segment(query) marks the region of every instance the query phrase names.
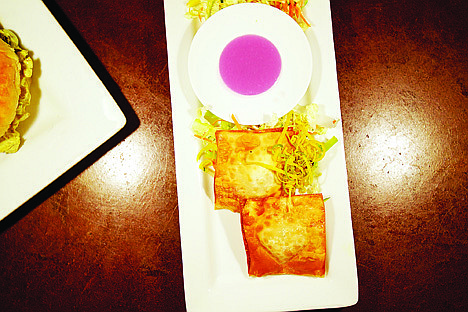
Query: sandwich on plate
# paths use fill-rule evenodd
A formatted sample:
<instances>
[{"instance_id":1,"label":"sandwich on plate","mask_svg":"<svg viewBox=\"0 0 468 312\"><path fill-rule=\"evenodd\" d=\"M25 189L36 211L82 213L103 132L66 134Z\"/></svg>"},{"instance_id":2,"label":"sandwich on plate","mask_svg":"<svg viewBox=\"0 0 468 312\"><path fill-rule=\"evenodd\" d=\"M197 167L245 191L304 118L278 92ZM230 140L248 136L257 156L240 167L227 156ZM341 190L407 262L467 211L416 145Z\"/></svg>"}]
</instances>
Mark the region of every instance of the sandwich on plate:
<instances>
[{"instance_id":1,"label":"sandwich on plate","mask_svg":"<svg viewBox=\"0 0 468 312\"><path fill-rule=\"evenodd\" d=\"M4 29L0 29L0 153L15 153L19 148L21 144L21 137L17 129L20 122L26 119L29 115L26 111L27 106L29 105L31 96L29 91L32 74L33 62L28 51L20 47L18 37L10 30Z\"/></svg>"}]
</instances>

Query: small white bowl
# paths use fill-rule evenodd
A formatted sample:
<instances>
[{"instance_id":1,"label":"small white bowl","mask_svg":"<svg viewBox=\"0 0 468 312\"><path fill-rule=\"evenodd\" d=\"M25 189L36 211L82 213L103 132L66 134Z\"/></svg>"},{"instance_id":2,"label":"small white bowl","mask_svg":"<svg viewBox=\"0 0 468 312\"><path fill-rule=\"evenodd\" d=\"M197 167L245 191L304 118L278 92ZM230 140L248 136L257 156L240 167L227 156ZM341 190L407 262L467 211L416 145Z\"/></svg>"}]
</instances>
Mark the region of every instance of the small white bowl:
<instances>
[{"instance_id":1,"label":"small white bowl","mask_svg":"<svg viewBox=\"0 0 468 312\"><path fill-rule=\"evenodd\" d=\"M224 120L232 121L232 114L240 124L255 125L269 121L273 115L280 117L284 115L297 105L309 86L312 72L312 56L308 40L300 26L289 16L280 10L268 5L251 3L233 5L221 10L205 21L195 35L190 48L188 59L188 67L189 77L194 91L201 103L213 113ZM221 54L225 48L232 40L246 35L256 35L265 38L275 46L281 58L281 70L274 84L267 90L261 93L253 95L245 95L235 92L225 84L220 74L219 63Z\"/></svg>"}]
</instances>

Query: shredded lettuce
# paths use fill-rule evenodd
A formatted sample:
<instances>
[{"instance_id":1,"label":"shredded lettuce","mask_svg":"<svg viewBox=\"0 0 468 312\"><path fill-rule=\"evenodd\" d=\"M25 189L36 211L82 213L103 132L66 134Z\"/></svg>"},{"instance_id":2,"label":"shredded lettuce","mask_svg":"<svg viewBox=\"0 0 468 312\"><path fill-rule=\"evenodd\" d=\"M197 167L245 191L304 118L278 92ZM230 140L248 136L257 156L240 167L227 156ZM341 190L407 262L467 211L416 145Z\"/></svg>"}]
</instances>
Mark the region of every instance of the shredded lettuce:
<instances>
[{"instance_id":1,"label":"shredded lettuce","mask_svg":"<svg viewBox=\"0 0 468 312\"><path fill-rule=\"evenodd\" d=\"M29 90L33 67L33 61L29 55L29 51L20 47L19 40L15 33L7 29L0 29L0 40L2 40L11 46L15 51L19 59L21 66L21 70L20 75L21 79L20 83L21 87L21 92L19 98L19 102L16 111L16 115L12 123L6 133L0 137L0 152L9 153L15 153L19 148L21 141L21 135L17 130L18 124L29 117L29 113L25 112L30 103L31 95Z\"/></svg>"},{"instance_id":2,"label":"shredded lettuce","mask_svg":"<svg viewBox=\"0 0 468 312\"><path fill-rule=\"evenodd\" d=\"M201 148L197 156L197 161L201 170L213 176L216 169L217 146L216 141L216 131L233 129L240 130L260 130L278 128L283 129L278 142L285 142L284 137L290 143L286 145L276 144L267 148L276 164L275 166L258 162L248 164L261 166L274 172L277 179L281 184L285 193L291 195L297 193L314 193L319 192L318 178L320 174L318 165L328 151L337 143L338 139L334 136L328 139L319 139L326 134L328 129L335 127L337 121L330 118L323 118L318 113L318 105L310 104L303 107L298 107L280 118L274 117L268 122L261 125L240 125L222 120L203 107L199 109L198 117L194 121L192 125L193 134L201 141Z\"/></svg>"},{"instance_id":3,"label":"shredded lettuce","mask_svg":"<svg viewBox=\"0 0 468 312\"><path fill-rule=\"evenodd\" d=\"M185 17L198 19L202 22L204 21L220 10L229 6L242 3L259 3L269 5L277 8L283 11L296 21L304 30L311 26L310 25L304 15L302 10L308 2L307 0L234 0L189 0L186 4L188 10Z\"/></svg>"},{"instance_id":4,"label":"shredded lettuce","mask_svg":"<svg viewBox=\"0 0 468 312\"><path fill-rule=\"evenodd\" d=\"M192 130L194 134L201 142L202 146L197 156L197 162L200 162L199 167L202 171L214 176L217 153L216 134L215 136L217 130L230 130L235 126L234 124L221 119L203 107L199 109L198 116L192 124Z\"/></svg>"}]
</instances>

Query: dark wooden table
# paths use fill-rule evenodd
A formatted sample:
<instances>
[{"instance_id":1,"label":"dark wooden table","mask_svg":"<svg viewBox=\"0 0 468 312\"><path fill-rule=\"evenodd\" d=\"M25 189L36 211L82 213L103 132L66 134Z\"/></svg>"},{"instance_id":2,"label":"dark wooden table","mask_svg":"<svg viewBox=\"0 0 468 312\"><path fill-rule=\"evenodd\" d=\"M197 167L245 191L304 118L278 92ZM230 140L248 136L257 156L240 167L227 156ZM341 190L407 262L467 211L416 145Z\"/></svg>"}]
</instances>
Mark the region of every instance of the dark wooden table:
<instances>
[{"instance_id":1,"label":"dark wooden table","mask_svg":"<svg viewBox=\"0 0 468 312\"><path fill-rule=\"evenodd\" d=\"M359 302L344 311L466 311L468 307L467 283L468 269L468 6L467 0L331 0L331 4L343 125L359 279ZM128 133L82 162L36 197L0 223L0 311L185 311L180 243L163 2L143 0L57 0L47 2L107 82L140 120L132 119Z\"/></svg>"}]
</instances>

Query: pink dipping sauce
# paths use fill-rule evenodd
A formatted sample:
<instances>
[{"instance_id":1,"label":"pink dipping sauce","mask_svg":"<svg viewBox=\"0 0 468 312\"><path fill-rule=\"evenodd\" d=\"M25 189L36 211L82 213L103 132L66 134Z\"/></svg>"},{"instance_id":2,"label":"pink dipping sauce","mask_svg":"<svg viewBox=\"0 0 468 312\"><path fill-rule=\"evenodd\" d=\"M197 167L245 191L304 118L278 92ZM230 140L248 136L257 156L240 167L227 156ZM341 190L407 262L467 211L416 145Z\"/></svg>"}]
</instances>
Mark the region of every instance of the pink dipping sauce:
<instances>
[{"instance_id":1,"label":"pink dipping sauce","mask_svg":"<svg viewBox=\"0 0 468 312\"><path fill-rule=\"evenodd\" d=\"M265 92L273 86L279 76L281 69L281 57L276 47L268 40L261 36L255 35L245 35L236 38L227 44L220 56L219 67L220 74L224 82L229 88L237 93L244 95L256 95Z\"/></svg>"}]
</instances>

